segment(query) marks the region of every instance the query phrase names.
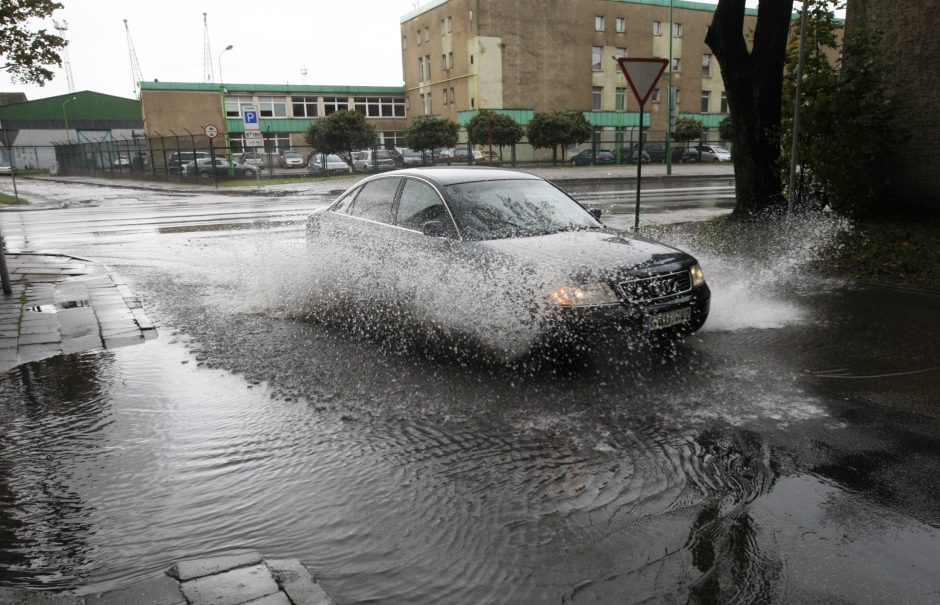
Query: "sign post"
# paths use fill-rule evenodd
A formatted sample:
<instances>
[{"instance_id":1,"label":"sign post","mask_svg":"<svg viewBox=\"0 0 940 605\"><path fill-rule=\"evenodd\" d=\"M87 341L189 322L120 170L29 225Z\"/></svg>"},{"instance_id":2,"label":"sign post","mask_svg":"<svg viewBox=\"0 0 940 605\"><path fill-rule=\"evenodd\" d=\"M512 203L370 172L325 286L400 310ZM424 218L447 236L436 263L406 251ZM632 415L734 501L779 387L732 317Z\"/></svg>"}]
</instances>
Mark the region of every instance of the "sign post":
<instances>
[{"instance_id":1,"label":"sign post","mask_svg":"<svg viewBox=\"0 0 940 605\"><path fill-rule=\"evenodd\" d=\"M16 184L16 164L12 149L13 144L18 134L19 129L10 129L0 128L0 142L6 149L11 168L11 177L14 190L15 199L19 202ZM5 257L4 240L0 231L0 286L4 295L8 296L12 294L12 288L7 268Z\"/></svg>"},{"instance_id":2,"label":"sign post","mask_svg":"<svg viewBox=\"0 0 940 605\"><path fill-rule=\"evenodd\" d=\"M636 200L634 233L638 232L639 224L643 144L643 116L645 104L665 69L668 63L668 59L654 58L631 58L621 57L616 60L626 79L640 107L639 125L640 129L639 144L636 156L637 169Z\"/></svg>"}]
</instances>

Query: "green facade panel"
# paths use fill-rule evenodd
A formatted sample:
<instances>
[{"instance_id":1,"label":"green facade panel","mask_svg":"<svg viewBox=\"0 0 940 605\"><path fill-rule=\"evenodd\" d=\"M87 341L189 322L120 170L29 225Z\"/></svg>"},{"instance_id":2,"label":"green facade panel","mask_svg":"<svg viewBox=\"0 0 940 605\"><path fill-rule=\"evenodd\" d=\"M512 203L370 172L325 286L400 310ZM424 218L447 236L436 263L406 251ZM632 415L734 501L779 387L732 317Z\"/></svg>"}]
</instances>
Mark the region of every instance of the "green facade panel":
<instances>
[{"instance_id":1,"label":"green facade panel","mask_svg":"<svg viewBox=\"0 0 940 605\"><path fill-rule=\"evenodd\" d=\"M705 114L683 113L679 117L693 119L701 122L704 127L709 128L718 128L722 120L726 118L728 114Z\"/></svg>"},{"instance_id":2,"label":"green facade panel","mask_svg":"<svg viewBox=\"0 0 940 605\"><path fill-rule=\"evenodd\" d=\"M492 113L507 115L522 126L526 126L534 115L534 111L530 109L491 109ZM470 110L458 112L457 124L463 126L471 119L478 114L478 110Z\"/></svg>"},{"instance_id":3,"label":"green facade panel","mask_svg":"<svg viewBox=\"0 0 940 605\"><path fill-rule=\"evenodd\" d=\"M586 119L592 126L599 127L637 127L639 124L639 112L596 111L583 112ZM647 128L650 124L650 112L644 112L643 119L643 126Z\"/></svg>"},{"instance_id":4,"label":"green facade panel","mask_svg":"<svg viewBox=\"0 0 940 605\"><path fill-rule=\"evenodd\" d=\"M142 122L141 106L139 101L90 91L82 91L40 99L0 107L0 123L4 120L53 122L63 120L63 116L67 114L68 120L97 121Z\"/></svg>"},{"instance_id":5,"label":"green facade panel","mask_svg":"<svg viewBox=\"0 0 940 605\"><path fill-rule=\"evenodd\" d=\"M261 119L259 122L259 128L262 132L285 133L301 133L306 132L313 120L308 118L298 119L287 118L285 119ZM240 133L245 131L243 120L226 118L226 128L228 133Z\"/></svg>"}]
</instances>

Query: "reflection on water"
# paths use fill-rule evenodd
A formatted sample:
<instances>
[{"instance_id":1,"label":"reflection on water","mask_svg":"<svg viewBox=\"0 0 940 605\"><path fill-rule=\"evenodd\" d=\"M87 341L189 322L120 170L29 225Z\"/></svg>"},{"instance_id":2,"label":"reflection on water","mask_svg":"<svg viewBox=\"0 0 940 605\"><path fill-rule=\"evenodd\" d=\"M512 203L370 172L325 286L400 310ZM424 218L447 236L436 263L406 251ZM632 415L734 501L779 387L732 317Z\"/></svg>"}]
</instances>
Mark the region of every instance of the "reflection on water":
<instances>
[{"instance_id":1,"label":"reflection on water","mask_svg":"<svg viewBox=\"0 0 940 605\"><path fill-rule=\"evenodd\" d=\"M0 382L4 401L17 402L2 413L3 559L2 584L108 589L148 575L180 559L240 548L258 549L269 556L300 556L342 602L471 602L524 603L600 601L787 602L790 559L814 555L777 536L792 530L789 520L774 513L790 504L766 505L768 497L801 502L800 490L777 494L781 479L803 476L777 435L682 415L674 402L669 421L649 406L679 398L678 392L643 398L598 399L600 371L564 378L541 377L499 386L498 399L472 401L487 389L452 390L456 375L417 384L401 373L405 358L394 370L419 399L441 398L445 403L411 410L360 399L374 392L372 383L335 382L333 396L298 400L272 396L271 388L201 364L179 345L157 340L138 347L90 355L54 358L7 373ZM831 523L850 531L856 515L834 520L829 497L800 531L827 531ZM933 535L929 555L937 554L940 533L881 508L876 513L909 532ZM458 370L469 383L506 379L479 369ZM926 582L922 577L906 594L918 595ZM666 369L654 381L675 378L678 371ZM881 541L879 530L856 539ZM828 494L840 495L838 486L827 484ZM566 404L579 391L586 399ZM353 355L334 346L329 353ZM886 568L873 582L895 572Z\"/></svg>"}]
</instances>

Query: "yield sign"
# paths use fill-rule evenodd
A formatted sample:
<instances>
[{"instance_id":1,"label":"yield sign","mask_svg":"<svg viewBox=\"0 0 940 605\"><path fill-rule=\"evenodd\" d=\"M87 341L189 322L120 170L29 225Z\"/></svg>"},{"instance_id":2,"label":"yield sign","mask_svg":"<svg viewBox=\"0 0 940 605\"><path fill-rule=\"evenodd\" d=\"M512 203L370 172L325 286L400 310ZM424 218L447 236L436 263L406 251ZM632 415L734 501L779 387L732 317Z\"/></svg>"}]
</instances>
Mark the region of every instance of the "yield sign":
<instances>
[{"instance_id":1,"label":"yield sign","mask_svg":"<svg viewBox=\"0 0 940 605\"><path fill-rule=\"evenodd\" d=\"M638 102L642 106L647 101L668 63L668 59L654 58L629 58L624 57L616 59L629 84Z\"/></svg>"}]
</instances>

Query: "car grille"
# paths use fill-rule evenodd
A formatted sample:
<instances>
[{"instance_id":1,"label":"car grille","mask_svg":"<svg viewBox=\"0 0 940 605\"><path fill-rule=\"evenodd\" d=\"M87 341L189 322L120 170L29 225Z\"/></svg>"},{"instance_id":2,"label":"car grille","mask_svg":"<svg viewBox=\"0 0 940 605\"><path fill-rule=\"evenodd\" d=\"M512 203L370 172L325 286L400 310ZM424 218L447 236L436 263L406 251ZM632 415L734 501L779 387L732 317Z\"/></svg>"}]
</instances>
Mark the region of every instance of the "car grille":
<instances>
[{"instance_id":1,"label":"car grille","mask_svg":"<svg viewBox=\"0 0 940 605\"><path fill-rule=\"evenodd\" d=\"M617 284L619 291L630 303L646 303L666 299L683 294L690 291L692 287L691 276L688 270L671 273L646 277L636 277L628 279Z\"/></svg>"}]
</instances>

